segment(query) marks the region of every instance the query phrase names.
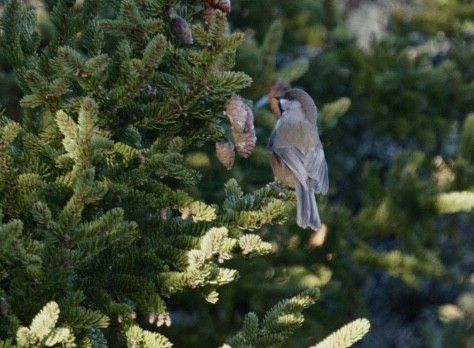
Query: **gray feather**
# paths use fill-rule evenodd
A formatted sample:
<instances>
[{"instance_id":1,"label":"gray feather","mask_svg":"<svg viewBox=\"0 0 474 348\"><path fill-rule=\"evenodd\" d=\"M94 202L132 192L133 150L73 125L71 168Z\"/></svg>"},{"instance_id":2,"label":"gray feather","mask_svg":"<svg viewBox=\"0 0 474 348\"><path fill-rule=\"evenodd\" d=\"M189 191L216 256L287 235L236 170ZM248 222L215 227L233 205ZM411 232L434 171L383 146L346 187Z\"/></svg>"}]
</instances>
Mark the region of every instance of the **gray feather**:
<instances>
[{"instance_id":1,"label":"gray feather","mask_svg":"<svg viewBox=\"0 0 474 348\"><path fill-rule=\"evenodd\" d=\"M329 183L328 176L328 169L324 154L324 151L320 148L310 149L306 155L304 160L305 164L305 168L308 176L311 182L310 186L314 189L316 193L320 193L325 194L328 192Z\"/></svg>"},{"instance_id":2,"label":"gray feather","mask_svg":"<svg viewBox=\"0 0 474 348\"><path fill-rule=\"evenodd\" d=\"M296 187L297 203L297 224L303 228L310 227L313 229L319 229L321 226L321 222L314 193L312 190L305 190L301 184L297 183Z\"/></svg>"}]
</instances>

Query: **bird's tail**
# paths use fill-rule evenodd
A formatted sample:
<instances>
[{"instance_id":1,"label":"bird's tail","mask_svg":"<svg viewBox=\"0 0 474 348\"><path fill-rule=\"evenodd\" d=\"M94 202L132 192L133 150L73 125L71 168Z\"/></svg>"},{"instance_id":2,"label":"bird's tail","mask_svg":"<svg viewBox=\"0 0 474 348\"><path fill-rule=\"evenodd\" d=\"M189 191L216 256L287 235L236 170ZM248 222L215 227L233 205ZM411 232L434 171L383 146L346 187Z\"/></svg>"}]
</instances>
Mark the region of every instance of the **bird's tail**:
<instances>
[{"instance_id":1,"label":"bird's tail","mask_svg":"<svg viewBox=\"0 0 474 348\"><path fill-rule=\"evenodd\" d=\"M316 201L314 191L311 189L305 189L297 180L296 186L297 208L297 224L303 228L310 227L313 229L319 229L321 226L321 222Z\"/></svg>"}]
</instances>

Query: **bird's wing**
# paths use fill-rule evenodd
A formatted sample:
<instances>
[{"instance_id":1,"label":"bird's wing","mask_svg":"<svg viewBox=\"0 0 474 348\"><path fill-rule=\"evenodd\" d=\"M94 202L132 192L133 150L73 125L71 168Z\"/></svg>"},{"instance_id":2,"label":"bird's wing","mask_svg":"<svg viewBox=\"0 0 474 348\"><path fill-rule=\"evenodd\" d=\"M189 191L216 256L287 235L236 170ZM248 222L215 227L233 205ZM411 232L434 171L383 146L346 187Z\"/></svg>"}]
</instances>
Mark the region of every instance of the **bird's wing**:
<instances>
[{"instance_id":1,"label":"bird's wing","mask_svg":"<svg viewBox=\"0 0 474 348\"><path fill-rule=\"evenodd\" d=\"M315 147L306 153L304 160L304 167L310 179L310 186L314 188L315 192L325 194L328 192L329 181L328 178L328 169L323 149L319 147Z\"/></svg>"},{"instance_id":2,"label":"bird's wing","mask_svg":"<svg viewBox=\"0 0 474 348\"><path fill-rule=\"evenodd\" d=\"M269 144L270 149L284 164L288 166L295 176L305 189L308 189L307 180L306 170L304 164L304 154L297 148L293 146L286 145L280 144L272 134Z\"/></svg>"}]
</instances>

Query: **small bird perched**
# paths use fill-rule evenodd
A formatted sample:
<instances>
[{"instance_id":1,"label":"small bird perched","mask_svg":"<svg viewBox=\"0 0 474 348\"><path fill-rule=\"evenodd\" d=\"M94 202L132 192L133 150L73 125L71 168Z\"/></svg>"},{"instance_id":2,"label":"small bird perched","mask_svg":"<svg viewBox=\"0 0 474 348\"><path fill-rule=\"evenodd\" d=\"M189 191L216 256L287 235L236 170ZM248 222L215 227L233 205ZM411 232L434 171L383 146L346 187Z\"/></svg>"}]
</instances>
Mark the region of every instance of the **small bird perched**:
<instances>
[{"instance_id":1,"label":"small bird perched","mask_svg":"<svg viewBox=\"0 0 474 348\"><path fill-rule=\"evenodd\" d=\"M281 114L271 135L268 144L270 163L274 174L277 180L290 187L295 188L297 200L297 224L303 228L310 227L317 230L322 226L315 198L315 193L327 194L328 190L328 170L322 145L319 137L317 125L317 108L313 100L304 90L294 88L288 90L281 96L277 97Z\"/></svg>"}]
</instances>

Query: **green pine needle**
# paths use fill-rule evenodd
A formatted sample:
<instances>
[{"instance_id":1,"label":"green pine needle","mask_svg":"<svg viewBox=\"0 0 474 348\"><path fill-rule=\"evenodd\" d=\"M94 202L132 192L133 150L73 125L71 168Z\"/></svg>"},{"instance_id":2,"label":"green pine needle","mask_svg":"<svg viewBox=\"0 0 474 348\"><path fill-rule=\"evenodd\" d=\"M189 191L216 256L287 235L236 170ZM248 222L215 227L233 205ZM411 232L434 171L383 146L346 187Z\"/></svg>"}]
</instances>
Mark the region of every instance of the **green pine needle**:
<instances>
[{"instance_id":1,"label":"green pine needle","mask_svg":"<svg viewBox=\"0 0 474 348\"><path fill-rule=\"evenodd\" d=\"M357 319L346 325L330 335L321 342L310 348L346 348L351 346L358 341L369 331L370 327L370 323L367 319L363 318L361 319Z\"/></svg>"}]
</instances>

